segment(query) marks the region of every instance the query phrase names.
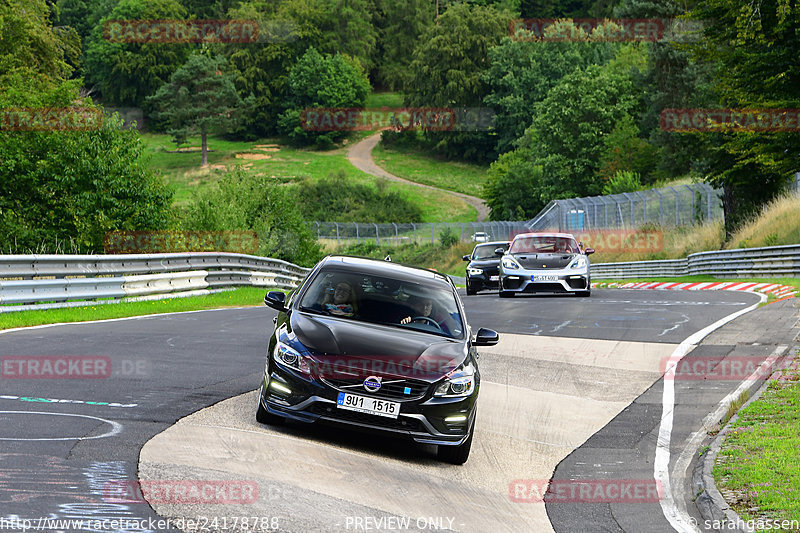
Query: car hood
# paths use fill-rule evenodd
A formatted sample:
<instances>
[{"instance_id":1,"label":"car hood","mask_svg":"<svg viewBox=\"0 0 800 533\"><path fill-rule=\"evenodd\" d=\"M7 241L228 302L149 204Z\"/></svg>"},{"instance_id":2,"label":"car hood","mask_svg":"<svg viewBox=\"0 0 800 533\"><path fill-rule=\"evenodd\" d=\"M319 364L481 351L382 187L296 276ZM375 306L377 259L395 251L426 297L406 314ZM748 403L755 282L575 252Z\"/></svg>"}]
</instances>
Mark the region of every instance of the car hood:
<instances>
[{"instance_id":1,"label":"car hood","mask_svg":"<svg viewBox=\"0 0 800 533\"><path fill-rule=\"evenodd\" d=\"M298 341L311 351L311 357L315 362L321 377L364 379L370 376L378 376L419 379L430 382L437 381L463 363L467 356L466 342L457 340L450 340L411 330L296 312L290 317L290 326Z\"/></svg>"},{"instance_id":2,"label":"car hood","mask_svg":"<svg viewBox=\"0 0 800 533\"><path fill-rule=\"evenodd\" d=\"M498 256L497 258L480 260L473 260L468 264L468 268L481 268L498 267L500 259Z\"/></svg>"},{"instance_id":3,"label":"car hood","mask_svg":"<svg viewBox=\"0 0 800 533\"><path fill-rule=\"evenodd\" d=\"M544 253L522 253L513 255L514 259L524 268L529 270L546 269L562 269L567 267L574 259L579 254L564 253L560 254Z\"/></svg>"}]
</instances>

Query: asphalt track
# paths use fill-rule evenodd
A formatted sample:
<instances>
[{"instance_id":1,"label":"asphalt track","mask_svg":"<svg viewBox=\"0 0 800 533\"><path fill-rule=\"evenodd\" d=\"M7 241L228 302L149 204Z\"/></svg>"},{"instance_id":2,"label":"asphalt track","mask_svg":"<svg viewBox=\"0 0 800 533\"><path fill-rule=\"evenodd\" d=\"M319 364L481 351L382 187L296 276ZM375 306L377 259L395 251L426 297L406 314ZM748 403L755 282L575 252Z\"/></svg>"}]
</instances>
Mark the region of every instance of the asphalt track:
<instances>
[{"instance_id":1,"label":"asphalt track","mask_svg":"<svg viewBox=\"0 0 800 533\"><path fill-rule=\"evenodd\" d=\"M596 290L592 298L524 297L504 301L489 293L464 298L472 327L487 326L506 334L498 346L481 351L482 386L478 427L470 461L460 468L436 463L433 449L364 435L290 424L277 430L254 423L254 389L259 381L274 312L266 308L232 309L20 330L0 334L0 356L85 356L109 359L111 374L95 379L29 379L3 375L0 382L0 531L23 531L8 526L23 520L55 519L170 518L217 517L216 530L232 531L234 517L258 517L261 524L283 531L349 531L447 528L462 531L547 531L594 530L585 522L566 521L544 503L513 500L513 482L547 479L599 435L614 440L614 422L641 398L655 393L665 357L688 335L759 300L753 294L733 292L695 292ZM258 501L237 505L178 505L168 502L148 503L109 499L109 486L136 480L241 480L258 485ZM652 470L636 474L652 480ZM139 531L165 530L160 527L142 527ZM38 527L44 531L79 529ZM655 530L631 526L622 530ZM651 425L637 430L647 435Z\"/></svg>"}]
</instances>

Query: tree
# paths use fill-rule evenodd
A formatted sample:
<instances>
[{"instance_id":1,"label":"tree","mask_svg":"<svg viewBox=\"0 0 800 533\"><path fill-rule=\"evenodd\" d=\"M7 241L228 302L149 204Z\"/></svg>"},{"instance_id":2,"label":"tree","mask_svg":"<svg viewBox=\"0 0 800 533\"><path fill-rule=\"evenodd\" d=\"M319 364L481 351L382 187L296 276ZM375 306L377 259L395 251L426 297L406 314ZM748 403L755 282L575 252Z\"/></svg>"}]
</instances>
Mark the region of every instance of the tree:
<instances>
[{"instance_id":1,"label":"tree","mask_svg":"<svg viewBox=\"0 0 800 533\"><path fill-rule=\"evenodd\" d=\"M800 55L800 6L784 0L766 0L755 2L740 0L709 0L697 3L691 17L708 22L703 31L704 40L691 47L694 57L714 65L713 87L722 108L800 108L800 71L797 67L797 59ZM723 202L726 233L729 239L737 228L767 202L784 190L793 173L800 171L800 135L796 132L727 132L702 134L698 139L705 142L710 154L704 168L713 183L724 188Z\"/></svg>"},{"instance_id":2,"label":"tree","mask_svg":"<svg viewBox=\"0 0 800 533\"><path fill-rule=\"evenodd\" d=\"M35 251L55 251L57 241L72 241L77 249L88 252L102 250L104 234L116 230L164 229L168 224L171 194L158 176L149 170L142 156L144 148L136 130L122 130L122 121L117 117L105 116L98 130L53 132L41 131L0 131L0 248L11 253L31 253ZM56 109L73 106L87 107L101 113L91 102L78 97L78 83L70 81L57 84L17 73L7 82L6 91L0 92L0 107L24 107Z\"/></svg>"},{"instance_id":3,"label":"tree","mask_svg":"<svg viewBox=\"0 0 800 533\"><path fill-rule=\"evenodd\" d=\"M251 176L240 169L236 169L217 182L213 188L202 195L195 195L187 211L183 229L197 231L230 231L239 230L254 231L259 239L259 255L277 258L303 265L311 266L321 258L322 252L310 228L300 215L297 202L289 190L276 184L272 179L265 176Z\"/></svg>"},{"instance_id":4,"label":"tree","mask_svg":"<svg viewBox=\"0 0 800 533\"><path fill-rule=\"evenodd\" d=\"M80 49L80 44L75 31L56 32L50 23L51 9L46 0L3 0L0 4L0 88L4 83L4 78L18 72L23 72L27 75L56 82L69 76L73 70L67 61L69 58L76 59Z\"/></svg>"},{"instance_id":5,"label":"tree","mask_svg":"<svg viewBox=\"0 0 800 533\"><path fill-rule=\"evenodd\" d=\"M321 4L325 16L321 27L322 33L322 40L318 48L324 53L337 54L344 54L356 59L367 73L373 68L376 59L377 33L373 20L376 15L375 11L374 0L318 0Z\"/></svg>"},{"instance_id":6,"label":"tree","mask_svg":"<svg viewBox=\"0 0 800 533\"><path fill-rule=\"evenodd\" d=\"M508 33L509 23L513 15L490 6L473 6L458 3L451 6L439 17L438 24L427 29L414 53L413 60L409 66L410 74L405 88L407 105L418 107L453 108L480 108L490 88L483 73L489 68L489 50L500 43ZM468 132L429 132L424 134L427 141L434 149L448 156L479 161L489 161L495 158L495 141L491 133L486 131Z\"/></svg>"},{"instance_id":7,"label":"tree","mask_svg":"<svg viewBox=\"0 0 800 533\"><path fill-rule=\"evenodd\" d=\"M143 102L168 80L170 76L188 57L192 45L177 43L132 43L107 40L104 35L105 23L111 20L182 20L186 18L186 11L177 0L121 0L112 11L95 26L86 42L84 63L87 83L98 87L105 101L125 106L141 106Z\"/></svg>"},{"instance_id":8,"label":"tree","mask_svg":"<svg viewBox=\"0 0 800 533\"><path fill-rule=\"evenodd\" d=\"M321 27L326 16L317 0L248 0L227 12L230 19L251 19L257 21L259 28L259 42L227 44L220 46L221 53L226 57L240 95L254 94L256 102L254 113L246 119L244 125L248 134L253 137L278 134L278 115L285 111L286 106L283 99L290 70L310 46L319 47L322 41Z\"/></svg>"},{"instance_id":9,"label":"tree","mask_svg":"<svg viewBox=\"0 0 800 533\"><path fill-rule=\"evenodd\" d=\"M243 116L251 110L254 104L253 97L242 100L237 93L231 76L224 72L225 60L220 57L214 58L194 53L170 78L169 82L161 87L148 101L155 110L155 118L169 122L169 131L175 138L175 142L182 144L190 134L197 134L201 135L202 151L201 167L207 166L207 134L212 133L230 133L240 126Z\"/></svg>"},{"instance_id":10,"label":"tree","mask_svg":"<svg viewBox=\"0 0 800 533\"><path fill-rule=\"evenodd\" d=\"M344 131L315 131L303 127L301 123L301 114L305 109L322 108L363 108L370 91L370 85L365 73L358 62L342 54L330 55L323 55L311 47L300 59L291 70L286 88L287 96L287 110L279 117L279 124L283 131L294 141L301 144L315 143L320 146L328 146L348 134Z\"/></svg>"},{"instance_id":11,"label":"tree","mask_svg":"<svg viewBox=\"0 0 800 533\"><path fill-rule=\"evenodd\" d=\"M484 103L496 112L495 127L497 134L497 153L504 153L514 148L514 143L532 122L535 105L546 97L548 91L562 79L565 75L593 64L603 64L613 57L615 47L609 43L563 42L539 42L505 39L502 44L489 50L490 67L484 74L484 79L489 87L489 92L484 99Z\"/></svg>"},{"instance_id":12,"label":"tree","mask_svg":"<svg viewBox=\"0 0 800 533\"><path fill-rule=\"evenodd\" d=\"M395 0L377 0L380 8L379 18L382 24L379 29L380 61L377 67L377 80L386 87L393 90L402 89L409 81L409 67L414 51L423 33L434 24L434 14L430 7L430 0L408 0L402 3Z\"/></svg>"}]
</instances>

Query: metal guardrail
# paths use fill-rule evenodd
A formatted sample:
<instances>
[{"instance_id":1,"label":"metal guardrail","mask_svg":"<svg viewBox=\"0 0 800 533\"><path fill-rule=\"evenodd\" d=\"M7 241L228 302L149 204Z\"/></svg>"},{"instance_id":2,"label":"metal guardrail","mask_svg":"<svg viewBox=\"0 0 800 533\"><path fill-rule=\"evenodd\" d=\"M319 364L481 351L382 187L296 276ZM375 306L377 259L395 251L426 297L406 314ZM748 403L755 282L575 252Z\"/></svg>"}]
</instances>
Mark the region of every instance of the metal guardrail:
<instances>
[{"instance_id":1,"label":"metal guardrail","mask_svg":"<svg viewBox=\"0 0 800 533\"><path fill-rule=\"evenodd\" d=\"M701 252L689 255L686 259L591 264L592 277L598 279L624 279L670 277L693 275L709 275L720 278L763 277L800 277L800 245L787 245L782 246Z\"/></svg>"},{"instance_id":2,"label":"metal guardrail","mask_svg":"<svg viewBox=\"0 0 800 533\"><path fill-rule=\"evenodd\" d=\"M0 312L15 311L30 307L4 304L41 304L37 308L64 306L64 302L72 302L80 300L115 299L157 295L173 295L177 293L240 286L296 288L310 270L281 260L235 253L173 253L168 254L114 255L0 255Z\"/></svg>"}]
</instances>

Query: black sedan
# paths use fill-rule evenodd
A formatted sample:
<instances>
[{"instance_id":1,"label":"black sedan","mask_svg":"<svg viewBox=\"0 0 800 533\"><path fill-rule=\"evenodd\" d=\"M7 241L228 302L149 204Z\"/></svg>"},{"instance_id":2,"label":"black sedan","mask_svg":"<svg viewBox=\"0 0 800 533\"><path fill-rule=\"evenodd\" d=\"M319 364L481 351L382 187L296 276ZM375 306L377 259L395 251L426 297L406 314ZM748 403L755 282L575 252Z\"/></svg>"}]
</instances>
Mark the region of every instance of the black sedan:
<instances>
[{"instance_id":1,"label":"black sedan","mask_svg":"<svg viewBox=\"0 0 800 533\"><path fill-rule=\"evenodd\" d=\"M289 419L306 423L319 422L341 425L360 430L386 432L422 443L438 445L438 458L443 461L462 465L469 456L476 414L476 403L480 386L476 346L496 345L499 335L491 330L480 328L474 340L455 287L448 277L437 272L381 261L343 256L329 256L316 265L302 285L287 298L282 292L268 292L264 303L279 311L271 340L255 418L262 423L275 424Z\"/></svg>"},{"instance_id":2,"label":"black sedan","mask_svg":"<svg viewBox=\"0 0 800 533\"><path fill-rule=\"evenodd\" d=\"M500 257L496 252L497 249L507 250L510 243L506 241L496 241L479 244L475 247L471 255L467 255L463 256L463 260L469 262L466 268L466 291L467 295L475 295L478 291L487 289L496 290L499 288L499 269Z\"/></svg>"}]
</instances>

